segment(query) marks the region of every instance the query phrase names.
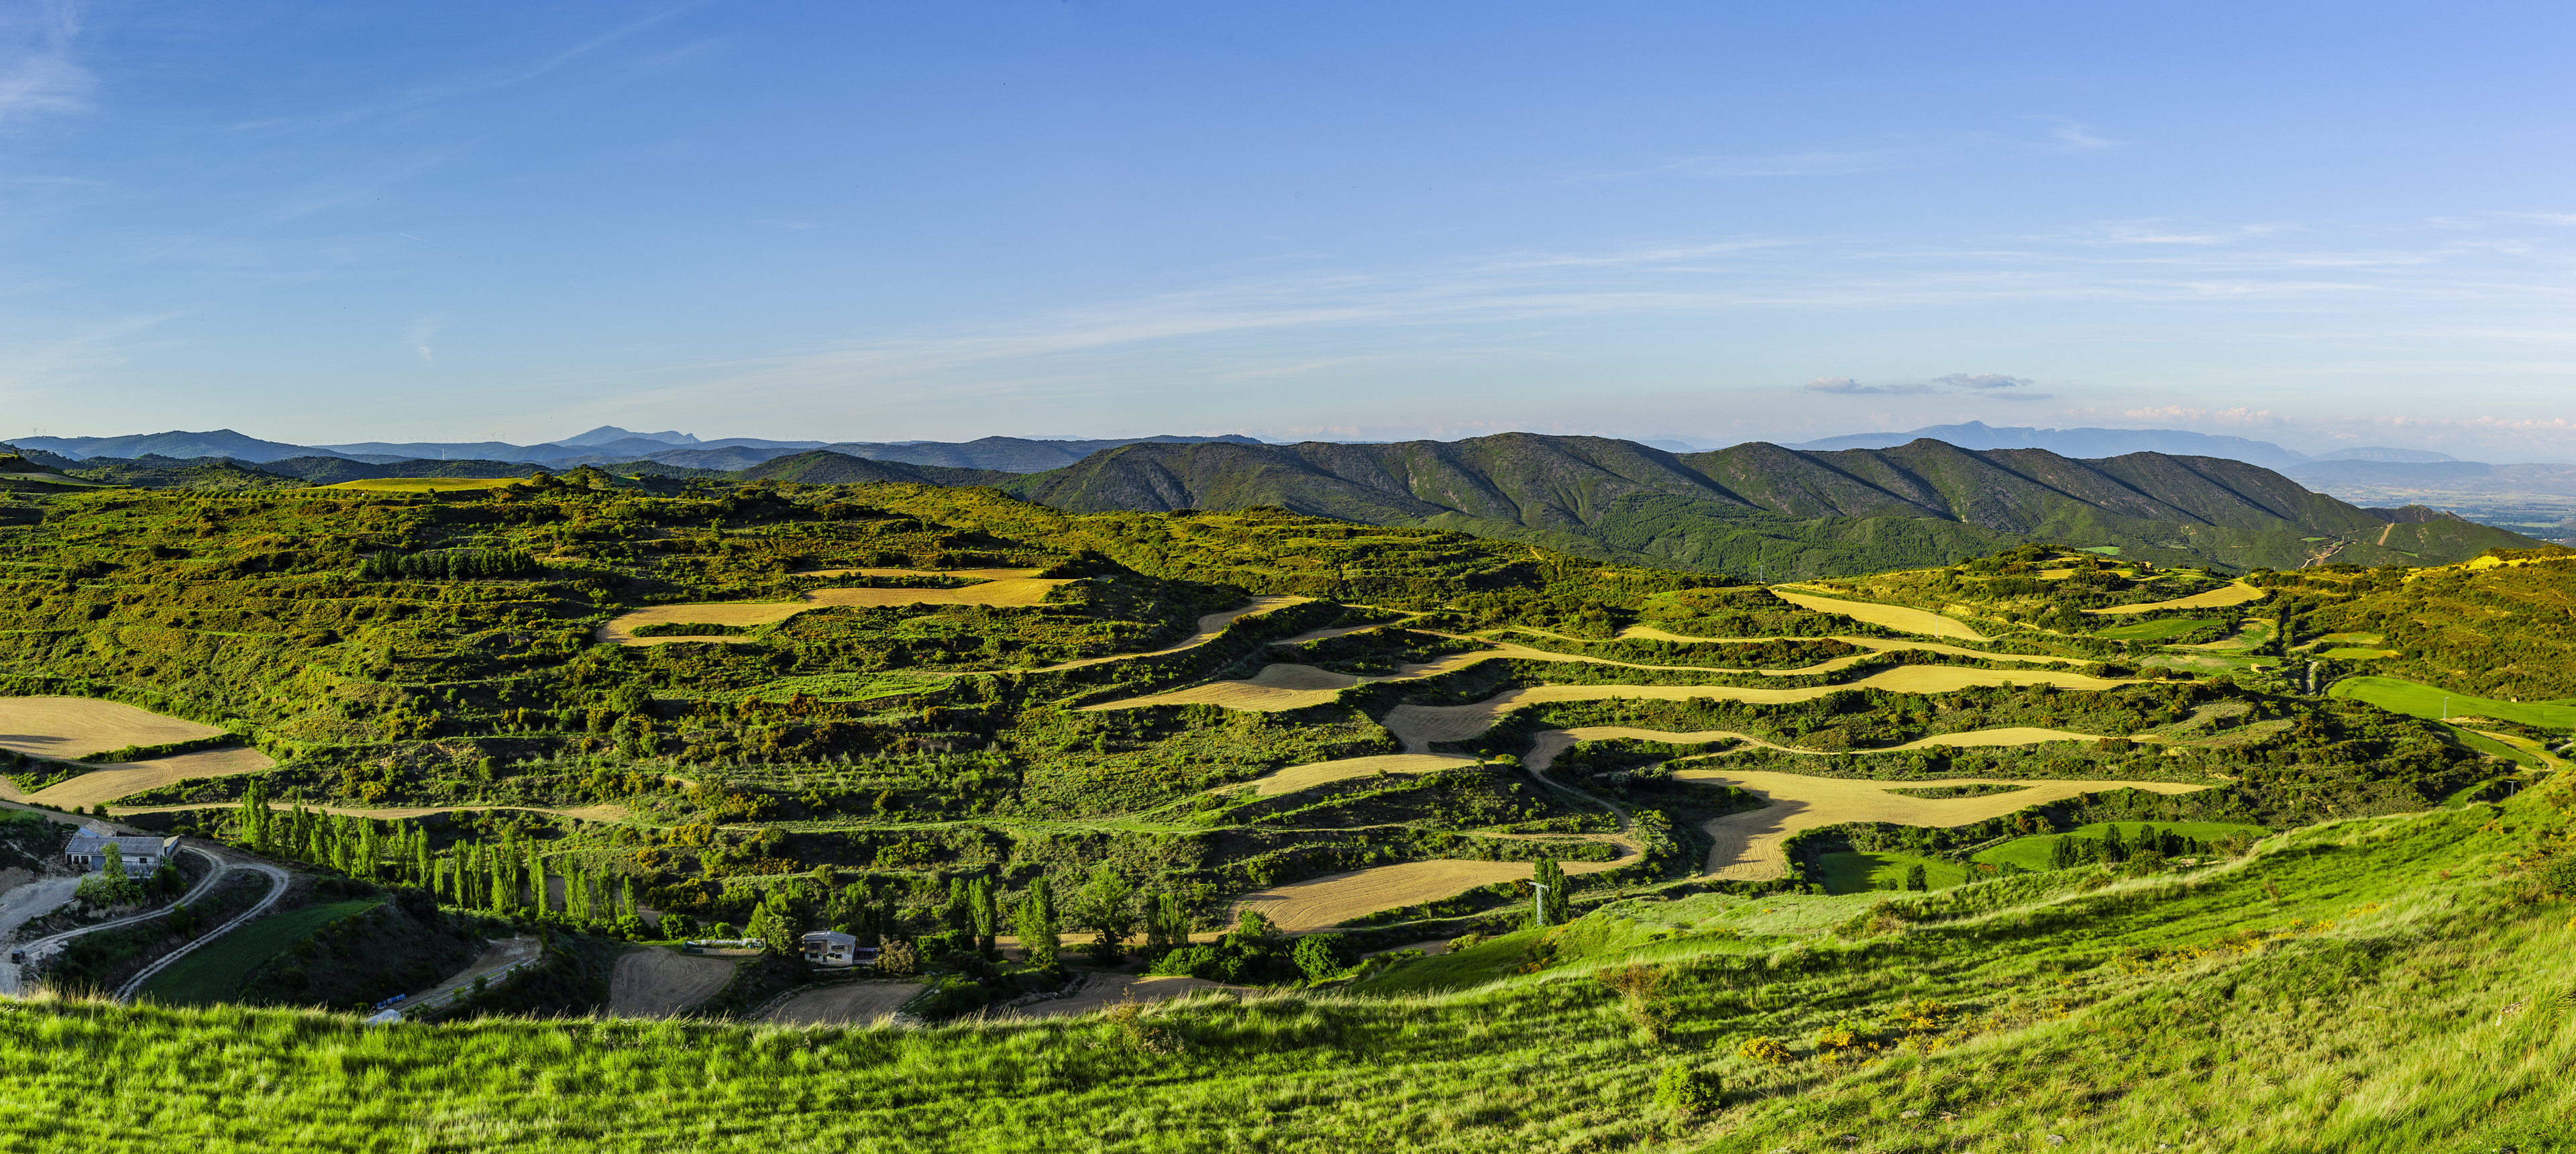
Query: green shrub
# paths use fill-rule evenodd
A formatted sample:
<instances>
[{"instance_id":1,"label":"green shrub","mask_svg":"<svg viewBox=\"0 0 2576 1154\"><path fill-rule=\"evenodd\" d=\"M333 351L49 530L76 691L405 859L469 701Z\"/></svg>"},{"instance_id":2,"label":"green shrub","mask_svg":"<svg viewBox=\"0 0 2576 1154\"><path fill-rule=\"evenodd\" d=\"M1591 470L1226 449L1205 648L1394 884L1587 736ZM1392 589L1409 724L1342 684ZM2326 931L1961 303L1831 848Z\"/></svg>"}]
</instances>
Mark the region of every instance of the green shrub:
<instances>
[{"instance_id":1,"label":"green shrub","mask_svg":"<svg viewBox=\"0 0 2576 1154\"><path fill-rule=\"evenodd\" d=\"M1694 1114L1712 1112L1723 1106L1722 1082L1717 1075L1682 1064L1676 1064L1663 1070L1656 1083L1655 1100L1658 1105L1684 1113Z\"/></svg>"},{"instance_id":2,"label":"green shrub","mask_svg":"<svg viewBox=\"0 0 2576 1154\"><path fill-rule=\"evenodd\" d=\"M1342 934L1313 934L1299 938L1292 950L1292 961L1309 981L1320 981L1341 973L1356 961L1356 953Z\"/></svg>"}]
</instances>

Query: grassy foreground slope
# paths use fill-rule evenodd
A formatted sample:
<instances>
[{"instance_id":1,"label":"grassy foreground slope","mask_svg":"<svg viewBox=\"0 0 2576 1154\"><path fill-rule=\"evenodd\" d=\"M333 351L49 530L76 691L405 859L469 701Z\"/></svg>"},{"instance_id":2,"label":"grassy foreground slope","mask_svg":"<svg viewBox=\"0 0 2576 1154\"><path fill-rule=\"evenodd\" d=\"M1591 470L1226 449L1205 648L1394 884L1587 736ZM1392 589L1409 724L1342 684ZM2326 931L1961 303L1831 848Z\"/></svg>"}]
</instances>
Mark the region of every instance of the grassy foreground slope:
<instances>
[{"instance_id":1,"label":"grassy foreground slope","mask_svg":"<svg viewBox=\"0 0 2576 1154\"><path fill-rule=\"evenodd\" d=\"M1528 972L1456 993L1392 997L1323 993L1195 1001L1078 1019L911 1029L759 1030L674 1023L486 1021L460 1027L366 1029L347 1016L240 1009L123 1009L80 1000L15 1003L0 1011L0 1134L55 1149L266 1150L290 1134L297 1149L822 1150L874 1142L918 1150L1854 1150L2021 1149L2232 1151L2564 1150L2576 1145L2576 1005L2572 783L2557 779L2503 803L2326 824L2268 839L2250 858L2202 874L2122 879L2084 871L2011 878L1865 907L1852 899L1628 902L1561 928L1526 950ZM1826 938L1747 934L1732 921L1802 900L1858 911ZM1722 1078L1723 1108L1687 1116L1655 1105L1651 1087L1676 1063Z\"/></svg>"}]
</instances>

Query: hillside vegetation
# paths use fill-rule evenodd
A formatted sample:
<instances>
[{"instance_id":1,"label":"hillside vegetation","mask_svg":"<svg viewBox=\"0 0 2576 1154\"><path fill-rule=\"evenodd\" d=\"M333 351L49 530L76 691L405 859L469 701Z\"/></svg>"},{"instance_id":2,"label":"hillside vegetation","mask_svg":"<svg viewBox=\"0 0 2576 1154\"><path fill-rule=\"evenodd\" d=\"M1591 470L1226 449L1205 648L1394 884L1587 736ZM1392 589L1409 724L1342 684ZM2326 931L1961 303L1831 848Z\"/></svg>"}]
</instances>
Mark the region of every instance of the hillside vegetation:
<instances>
[{"instance_id":1,"label":"hillside vegetation","mask_svg":"<svg viewBox=\"0 0 2576 1154\"><path fill-rule=\"evenodd\" d=\"M349 1019L237 1008L124 1010L78 1001L25 1002L0 1015L0 1082L18 1106L0 1121L18 1140L94 1149L266 1149L282 1133L311 1148L371 1148L393 1133L427 1148L775 1150L886 1144L941 1150L1420 1149L1927 1150L1969 1147L2237 1151L2565 1150L2576 1112L2564 1070L2576 1062L2576 934L2566 781L2503 803L2345 822L2273 838L2229 867L2119 878L2102 866L1890 899L1695 899L1613 905L1557 929L1497 937L1440 960L1450 993L1331 991L1199 1000L1052 1022L987 1022L924 1030L757 1030L675 1023L485 1021L461 1027L366 1029Z\"/></svg>"},{"instance_id":2,"label":"hillside vegetation","mask_svg":"<svg viewBox=\"0 0 2576 1154\"><path fill-rule=\"evenodd\" d=\"M2035 449L1971 451L1927 439L1889 449L1801 452L1761 443L1680 455L1621 440L1514 433L1460 441L1365 445L1139 444L1103 452L1070 467L1016 481L1010 491L1073 511L1279 508L1376 524L1452 528L1604 558L1787 578L1948 563L2036 540L2100 547L2155 564L2290 568L2324 558L2358 564L2420 564L2464 560L2492 547L2531 547L2529 538L2426 510L2365 510L2313 492L2269 470L2227 459L2142 453L2082 462Z\"/></svg>"}]
</instances>

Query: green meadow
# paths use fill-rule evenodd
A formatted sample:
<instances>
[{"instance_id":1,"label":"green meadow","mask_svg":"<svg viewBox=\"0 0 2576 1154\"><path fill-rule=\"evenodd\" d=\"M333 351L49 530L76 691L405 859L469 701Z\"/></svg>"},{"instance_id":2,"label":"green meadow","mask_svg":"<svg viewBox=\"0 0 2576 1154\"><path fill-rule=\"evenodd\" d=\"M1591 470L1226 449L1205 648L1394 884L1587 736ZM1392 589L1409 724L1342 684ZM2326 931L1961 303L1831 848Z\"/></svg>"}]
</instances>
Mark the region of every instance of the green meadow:
<instances>
[{"instance_id":1,"label":"green meadow","mask_svg":"<svg viewBox=\"0 0 2576 1154\"><path fill-rule=\"evenodd\" d=\"M2365 676L2341 679L2330 688L2329 696L2353 698L2387 710L2428 718L2459 717L2485 717L2547 728L2567 729L2576 726L2576 700L2517 702L2450 692L2417 682L2382 676Z\"/></svg>"},{"instance_id":2,"label":"green meadow","mask_svg":"<svg viewBox=\"0 0 2576 1154\"><path fill-rule=\"evenodd\" d=\"M2027 870L2042 871L2050 869L2053 843L2061 837L2075 837L2100 840L2108 830L2116 826L2124 839L2134 839L2143 824L2159 831L2209 842L2231 837L2260 837L2268 832L2261 826L2203 821L2174 821L2170 822L2144 822L2092 823L2059 833L2028 836L1988 848L1971 856L1971 860L1979 863L2017 866Z\"/></svg>"},{"instance_id":3,"label":"green meadow","mask_svg":"<svg viewBox=\"0 0 2576 1154\"><path fill-rule=\"evenodd\" d=\"M920 1151L1485 1150L1897 1151L2037 1149L2255 1151L2566 1150L2575 1128L2576 952L2567 783L2551 783L2501 804L2336 822L2266 838L2248 858L2188 875L2121 877L2097 867L1973 883L1930 894L1624 902L1565 926L1510 935L1441 962L1464 989L1385 980L1360 986L1197 998L1071 1019L980 1018L937 1027L776 1028L694 1022L488 1019L447 1027L364 1028L354 1016L234 1007L121 1009L71 998L27 1001L0 1013L1 1133L19 1148L153 1150L799 1151L894 1146ZM1655 1083L1676 1065L1716 1081L1715 1109L1690 1114L1657 1103ZM1807 904L1840 917L1765 941L1756 924Z\"/></svg>"}]
</instances>

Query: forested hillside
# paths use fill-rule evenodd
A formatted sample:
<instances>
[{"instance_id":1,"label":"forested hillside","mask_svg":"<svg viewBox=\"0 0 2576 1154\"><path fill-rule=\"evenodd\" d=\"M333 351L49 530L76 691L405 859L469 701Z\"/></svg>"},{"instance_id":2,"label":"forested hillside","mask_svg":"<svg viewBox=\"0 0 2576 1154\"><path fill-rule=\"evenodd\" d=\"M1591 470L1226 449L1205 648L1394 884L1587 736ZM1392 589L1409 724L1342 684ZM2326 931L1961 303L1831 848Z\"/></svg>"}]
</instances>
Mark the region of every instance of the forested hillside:
<instances>
[{"instance_id":1,"label":"forested hillside","mask_svg":"<svg viewBox=\"0 0 2576 1154\"><path fill-rule=\"evenodd\" d=\"M1009 486L1031 500L1071 510L1278 507L1370 523L1435 526L1523 540L1603 558L1795 577L1952 562L2035 540L2105 548L2160 564L2214 564L2226 569L2289 568L2324 559L2366 564L2421 564L2463 560L2491 547L2537 544L2513 534L2434 513L2364 510L2312 492L2268 470L2224 459L2142 453L2082 462L2040 450L1968 451L1927 439L1890 449L1799 452L1757 442L1711 453L1673 454L1627 441L1515 433L1451 443L1127 446Z\"/></svg>"}]
</instances>

